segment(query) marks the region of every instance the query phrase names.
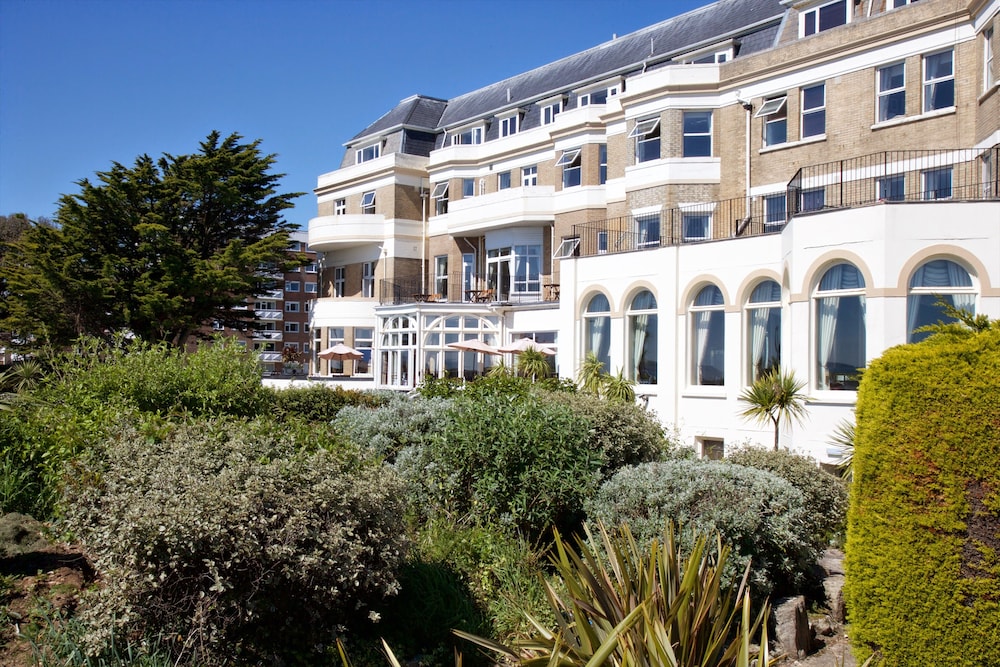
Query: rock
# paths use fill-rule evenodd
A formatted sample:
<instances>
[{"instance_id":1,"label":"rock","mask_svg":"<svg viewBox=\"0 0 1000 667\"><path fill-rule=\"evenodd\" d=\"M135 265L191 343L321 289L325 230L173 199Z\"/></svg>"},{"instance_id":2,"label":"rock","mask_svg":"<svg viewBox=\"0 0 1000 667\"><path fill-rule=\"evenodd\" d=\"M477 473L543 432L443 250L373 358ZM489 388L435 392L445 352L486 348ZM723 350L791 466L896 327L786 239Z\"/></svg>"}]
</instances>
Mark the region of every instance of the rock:
<instances>
[{"instance_id":1,"label":"rock","mask_svg":"<svg viewBox=\"0 0 1000 667\"><path fill-rule=\"evenodd\" d=\"M0 560L44 550L50 543L42 536L43 524L29 516L17 513L9 513L0 517Z\"/></svg>"},{"instance_id":2,"label":"rock","mask_svg":"<svg viewBox=\"0 0 1000 667\"><path fill-rule=\"evenodd\" d=\"M790 657L804 658L811 649L813 636L806 608L806 602L804 596L797 596L777 601L773 609L776 628L776 635L782 651Z\"/></svg>"}]
</instances>

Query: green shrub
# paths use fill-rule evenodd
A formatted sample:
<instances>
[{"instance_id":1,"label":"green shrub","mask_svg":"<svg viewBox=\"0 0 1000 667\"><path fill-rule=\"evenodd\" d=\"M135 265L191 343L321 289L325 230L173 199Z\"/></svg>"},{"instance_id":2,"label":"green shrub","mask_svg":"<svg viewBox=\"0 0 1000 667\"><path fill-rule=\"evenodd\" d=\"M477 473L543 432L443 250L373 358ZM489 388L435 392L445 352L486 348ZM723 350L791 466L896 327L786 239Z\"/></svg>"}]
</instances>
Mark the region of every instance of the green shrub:
<instances>
[{"instance_id":1,"label":"green shrub","mask_svg":"<svg viewBox=\"0 0 1000 667\"><path fill-rule=\"evenodd\" d=\"M961 332L959 325L949 325L946 334L933 336L920 343L890 349L868 367L859 386L853 473L846 548L846 598L852 629L851 638L859 658L878 649L889 666L929 664L928 656L938 656L934 662L957 666L1000 665L1000 417L1000 327L995 323L976 332Z\"/></svg>"},{"instance_id":2,"label":"green shrub","mask_svg":"<svg viewBox=\"0 0 1000 667\"><path fill-rule=\"evenodd\" d=\"M399 486L386 468L363 466L297 440L304 435L269 422L217 421L164 426L157 431L123 427L78 473L78 482L65 490L66 527L78 536L91 553L103 583L86 612L91 647L101 649L113 627L131 636L161 633L184 638L172 644L175 656L190 664L271 663L280 660L310 663L309 654L332 642L337 627L364 616L367 605L397 591L396 570L404 556L405 542Z\"/></svg>"},{"instance_id":3,"label":"green shrub","mask_svg":"<svg viewBox=\"0 0 1000 667\"><path fill-rule=\"evenodd\" d=\"M544 399L535 393L507 393L503 391L467 390L453 400L442 429L432 435L427 444L408 447L397 458L396 467L407 480L414 509L426 515L470 515L473 522L491 523L522 531L531 536L539 536L555 525L573 528L581 518L582 502L596 489L602 458L588 445L589 424L567 407Z\"/></svg>"},{"instance_id":4,"label":"green shrub","mask_svg":"<svg viewBox=\"0 0 1000 667\"><path fill-rule=\"evenodd\" d=\"M585 419L591 427L589 440L591 447L603 456L602 471L606 477L623 466L660 460L667 450L678 446L675 439L671 440L654 413L633 403L612 402L587 393L556 392L547 395L545 399L571 407L575 414Z\"/></svg>"},{"instance_id":5,"label":"green shrub","mask_svg":"<svg viewBox=\"0 0 1000 667\"><path fill-rule=\"evenodd\" d=\"M818 549L823 549L834 539L842 534L845 526L847 503L847 490L841 479L821 469L813 459L783 451L778 451L750 446L736 451L726 457L726 462L770 472L787 481L803 494L809 533Z\"/></svg>"},{"instance_id":6,"label":"green shrub","mask_svg":"<svg viewBox=\"0 0 1000 667\"><path fill-rule=\"evenodd\" d=\"M695 534L717 532L732 549L732 556L725 570L727 583L737 582L748 563L752 562L751 583L755 598L762 599L774 592L797 590L811 582L809 573L819 555L806 532L807 518L802 494L786 481L768 472L725 463L690 460L673 460L622 469L603 485L592 501L587 503L588 518L610 525L628 524L638 540L647 543L661 534L669 519L680 525L682 543L690 545Z\"/></svg>"},{"instance_id":7,"label":"green shrub","mask_svg":"<svg viewBox=\"0 0 1000 667\"><path fill-rule=\"evenodd\" d=\"M444 428L450 404L449 399L412 397L401 394L395 394L379 407L344 406L333 421L334 427L340 435L351 440L370 454L390 461L394 459L399 450L407 446L422 443L433 433Z\"/></svg>"},{"instance_id":8,"label":"green shrub","mask_svg":"<svg viewBox=\"0 0 1000 667\"><path fill-rule=\"evenodd\" d=\"M391 392L375 392L346 389L340 386L329 386L322 384L311 384L303 387L294 386L281 389L272 389L271 410L276 419L282 420L297 417L312 421L321 421L328 422L334 419L343 408L353 406L368 408L376 408L389 401Z\"/></svg>"}]
</instances>

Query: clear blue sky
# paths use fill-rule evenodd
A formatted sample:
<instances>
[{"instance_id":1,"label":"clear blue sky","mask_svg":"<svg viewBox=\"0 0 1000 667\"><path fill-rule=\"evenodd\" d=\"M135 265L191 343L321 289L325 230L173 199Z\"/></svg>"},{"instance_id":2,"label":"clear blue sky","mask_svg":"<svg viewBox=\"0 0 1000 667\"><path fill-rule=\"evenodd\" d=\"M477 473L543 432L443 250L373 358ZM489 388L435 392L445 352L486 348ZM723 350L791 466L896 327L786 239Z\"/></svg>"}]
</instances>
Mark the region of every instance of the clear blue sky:
<instances>
[{"instance_id":1,"label":"clear blue sky","mask_svg":"<svg viewBox=\"0 0 1000 667\"><path fill-rule=\"evenodd\" d=\"M406 97L416 93L449 98L568 55L708 3L704 0L614 2L609 0L285 0L0 0L0 214L23 212L32 218L55 215L59 195L77 193L76 181L109 168L114 160L130 166L139 154L192 153L212 129L262 140L262 151L277 154L276 172L285 173L283 192L305 192L285 218L304 227L317 208L311 193L318 175L339 167L344 142Z\"/></svg>"}]
</instances>

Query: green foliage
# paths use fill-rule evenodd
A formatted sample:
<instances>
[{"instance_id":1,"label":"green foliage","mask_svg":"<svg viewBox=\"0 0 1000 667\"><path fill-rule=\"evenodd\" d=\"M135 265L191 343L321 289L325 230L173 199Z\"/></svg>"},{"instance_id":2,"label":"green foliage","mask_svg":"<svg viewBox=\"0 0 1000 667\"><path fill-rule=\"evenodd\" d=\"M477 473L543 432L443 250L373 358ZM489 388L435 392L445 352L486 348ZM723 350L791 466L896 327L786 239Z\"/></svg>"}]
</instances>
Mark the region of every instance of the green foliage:
<instances>
[{"instance_id":1,"label":"green foliage","mask_svg":"<svg viewBox=\"0 0 1000 667\"><path fill-rule=\"evenodd\" d=\"M763 423L771 422L774 427L774 450L778 450L781 423L793 421L803 424L806 412L805 405L807 398L802 392L806 382L797 380L793 372L786 372L777 367L758 376L754 382L741 393L738 399L749 405L741 414L743 418Z\"/></svg>"},{"instance_id":2,"label":"green foliage","mask_svg":"<svg viewBox=\"0 0 1000 667\"><path fill-rule=\"evenodd\" d=\"M595 489L602 459L588 444L589 425L568 408L546 400L532 391L508 392L503 389L526 381L513 378L500 380L495 384L475 383L454 400L441 429L431 437L426 446L409 447L400 453L396 466L407 480L412 493L410 500L419 512L434 515L469 515L474 522L497 523L536 537L554 526L574 526L579 520L583 500Z\"/></svg>"},{"instance_id":3,"label":"green foliage","mask_svg":"<svg viewBox=\"0 0 1000 667\"><path fill-rule=\"evenodd\" d=\"M844 419L838 423L831 438L830 443L838 448L839 452L836 464L844 480L849 483L853 480L853 464L855 436L855 424L853 420Z\"/></svg>"},{"instance_id":4,"label":"green foliage","mask_svg":"<svg viewBox=\"0 0 1000 667\"><path fill-rule=\"evenodd\" d=\"M449 398L459 392L465 384L461 378L443 377L435 377L431 375L425 375L423 380L416 389L417 394L425 398Z\"/></svg>"},{"instance_id":5,"label":"green foliage","mask_svg":"<svg viewBox=\"0 0 1000 667\"><path fill-rule=\"evenodd\" d=\"M772 451L754 447L745 447L726 456L726 462L769 472L785 480L802 493L805 505L808 534L819 551L825 548L831 540L841 535L845 527L847 504L847 491L842 481L819 467L814 459L782 451Z\"/></svg>"},{"instance_id":6,"label":"green foliage","mask_svg":"<svg viewBox=\"0 0 1000 667\"><path fill-rule=\"evenodd\" d=\"M810 583L807 573L818 557L818 551L808 535L808 520L802 494L786 481L768 472L725 463L690 460L675 460L641 465L621 470L603 485L587 506L587 517L611 525L628 524L640 542L647 543L659 535L667 521L675 521L683 528L680 537L684 546L693 545L696 534L717 531L732 549L732 557L724 568L727 583L738 581L743 569L752 562L750 581L755 598L762 598L776 591L798 590Z\"/></svg>"},{"instance_id":7,"label":"green foliage","mask_svg":"<svg viewBox=\"0 0 1000 667\"><path fill-rule=\"evenodd\" d=\"M976 330L954 326L919 343L892 348L869 366L859 387L856 435L846 549L846 596L852 627L851 638L859 658L877 649L888 666L927 664L927 656L941 656L938 661L957 666L1000 665L1000 465L1000 327L996 322Z\"/></svg>"},{"instance_id":8,"label":"green foliage","mask_svg":"<svg viewBox=\"0 0 1000 667\"><path fill-rule=\"evenodd\" d=\"M617 375L611 375L605 371L603 362L600 361L594 352L588 352L578 372L577 381L581 392L593 395L598 395L615 403L632 403L635 399L635 381L624 376L624 369L619 369Z\"/></svg>"},{"instance_id":9,"label":"green foliage","mask_svg":"<svg viewBox=\"0 0 1000 667\"><path fill-rule=\"evenodd\" d=\"M517 375L534 380L547 378L551 372L551 368L545 354L538 349L528 348L523 351L518 355L517 362Z\"/></svg>"},{"instance_id":10,"label":"green foliage","mask_svg":"<svg viewBox=\"0 0 1000 667\"><path fill-rule=\"evenodd\" d=\"M338 433L352 441L372 456L391 461L402 448L425 443L431 434L443 428L448 416L450 400L442 398L409 397L398 393L384 399L386 403L376 408L353 405L343 407L333 421L333 426Z\"/></svg>"},{"instance_id":11,"label":"green foliage","mask_svg":"<svg viewBox=\"0 0 1000 667\"><path fill-rule=\"evenodd\" d=\"M234 327L250 327L253 313L244 308L247 298L268 291L270 278L257 270L262 264L282 268L305 262L287 254L289 224L280 218L298 194L276 194L281 174L270 173L275 156L261 154L258 141L243 144L240 135L211 132L194 154L153 158L141 154L131 168L115 162L109 171L96 172L96 182L78 180L79 193L62 197L55 226L35 225L24 231L0 265L0 279L5 280L10 294L4 328L19 332L20 337L64 345L81 334L104 335L108 332L129 331L143 339L183 347L190 335L215 320Z\"/></svg>"},{"instance_id":12,"label":"green foliage","mask_svg":"<svg viewBox=\"0 0 1000 667\"><path fill-rule=\"evenodd\" d=\"M317 422L330 422L336 417L344 407L359 406L365 408L375 408L385 404L391 397L379 392L363 391L344 388L340 386L331 387L323 384L310 384L305 386L294 386L272 389L271 410L276 419L282 420L296 417Z\"/></svg>"},{"instance_id":13,"label":"green foliage","mask_svg":"<svg viewBox=\"0 0 1000 667\"><path fill-rule=\"evenodd\" d=\"M88 646L97 651L106 645L113 627L129 636L159 633L184 638L170 650L186 664L264 664L279 660L311 663L310 654L333 640L337 627L357 618L368 605L398 591L396 572L406 549L399 485L390 471L343 459L304 440L310 437L271 422L240 422L225 419L164 427L154 434L122 426L96 456L81 464L75 483L65 489L66 528L79 537L90 552L104 584L93 596L85 613Z\"/></svg>"},{"instance_id":14,"label":"green foliage","mask_svg":"<svg viewBox=\"0 0 1000 667\"><path fill-rule=\"evenodd\" d=\"M664 534L662 544L655 539L647 551L640 548L626 527L613 534L601 527L599 539L587 531L587 540L577 539L575 551L557 534L553 560L558 583L546 585L550 612L557 621L554 631L525 609L525 617L534 626L531 634L507 646L462 632L457 634L526 666L561 665L663 665L675 667L749 667L755 656L758 664L769 665L766 624L767 605L751 620L749 595L741 585L738 589L725 586L722 575L729 550L717 541L714 557L705 536L696 536L685 560L672 527ZM751 656L750 643L757 642L764 653Z\"/></svg>"}]
</instances>

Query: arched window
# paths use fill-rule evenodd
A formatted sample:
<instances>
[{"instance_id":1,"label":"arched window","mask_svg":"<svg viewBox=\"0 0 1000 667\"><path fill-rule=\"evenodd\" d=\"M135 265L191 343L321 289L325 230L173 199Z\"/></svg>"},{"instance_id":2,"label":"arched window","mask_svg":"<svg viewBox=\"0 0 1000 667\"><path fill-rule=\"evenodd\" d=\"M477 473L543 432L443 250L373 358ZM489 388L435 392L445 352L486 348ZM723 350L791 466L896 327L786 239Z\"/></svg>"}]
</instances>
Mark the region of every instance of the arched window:
<instances>
[{"instance_id":1,"label":"arched window","mask_svg":"<svg viewBox=\"0 0 1000 667\"><path fill-rule=\"evenodd\" d=\"M918 332L917 329L941 321L946 322L954 320L946 315L942 306L938 305L940 300L957 309L965 310L974 313L976 296L971 277L967 271L955 262L944 259L928 261L920 266L913 275L909 284L909 294L907 304L907 320L908 342L917 342L927 337L931 332Z\"/></svg>"},{"instance_id":2,"label":"arched window","mask_svg":"<svg viewBox=\"0 0 1000 667\"><path fill-rule=\"evenodd\" d=\"M498 346L499 319L496 315L484 316L447 314L442 316L436 315L425 315L423 321L423 376L460 378L471 380L486 373L500 357L468 347L470 341L481 342L491 346Z\"/></svg>"},{"instance_id":3,"label":"arched window","mask_svg":"<svg viewBox=\"0 0 1000 667\"><path fill-rule=\"evenodd\" d=\"M644 289L633 298L627 315L628 321L628 337L629 377L639 384L655 384L657 380L658 323L656 310L657 306L656 299L650 291Z\"/></svg>"},{"instance_id":4,"label":"arched window","mask_svg":"<svg viewBox=\"0 0 1000 667\"><path fill-rule=\"evenodd\" d=\"M823 275L815 296L817 331L817 389L856 390L858 371L866 365L866 335L864 279L857 267L847 263L841 263L832 267Z\"/></svg>"},{"instance_id":5,"label":"arched window","mask_svg":"<svg viewBox=\"0 0 1000 667\"><path fill-rule=\"evenodd\" d=\"M692 385L723 385L725 380L724 376L725 360L725 318L723 297L720 289L712 284L700 290L690 310L690 317L692 324Z\"/></svg>"},{"instance_id":6,"label":"arched window","mask_svg":"<svg viewBox=\"0 0 1000 667\"><path fill-rule=\"evenodd\" d=\"M604 370L610 373L610 305L606 296L602 294L597 294L589 301L584 315L585 329L585 338L584 345L586 353L593 352L604 365Z\"/></svg>"},{"instance_id":7,"label":"arched window","mask_svg":"<svg viewBox=\"0 0 1000 667\"><path fill-rule=\"evenodd\" d=\"M392 316L382 320L380 343L381 352L379 360L380 372L379 370L380 387L414 387L413 364L416 347L416 321L410 316Z\"/></svg>"},{"instance_id":8,"label":"arched window","mask_svg":"<svg viewBox=\"0 0 1000 667\"><path fill-rule=\"evenodd\" d=\"M781 362L780 337L781 329L781 289L778 283L770 279L759 284L752 292L747 307L746 316L747 336L748 382L752 383L761 375L779 366Z\"/></svg>"}]
</instances>

